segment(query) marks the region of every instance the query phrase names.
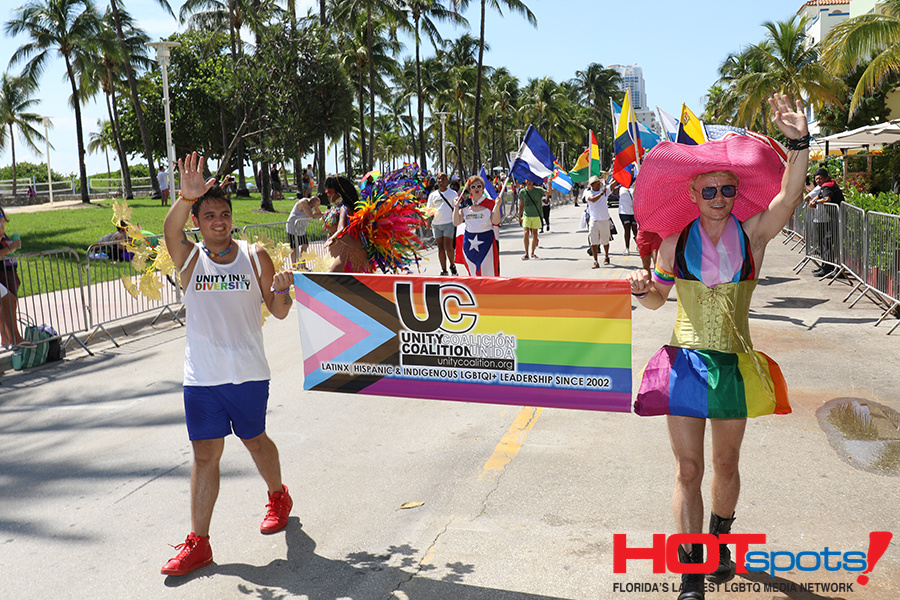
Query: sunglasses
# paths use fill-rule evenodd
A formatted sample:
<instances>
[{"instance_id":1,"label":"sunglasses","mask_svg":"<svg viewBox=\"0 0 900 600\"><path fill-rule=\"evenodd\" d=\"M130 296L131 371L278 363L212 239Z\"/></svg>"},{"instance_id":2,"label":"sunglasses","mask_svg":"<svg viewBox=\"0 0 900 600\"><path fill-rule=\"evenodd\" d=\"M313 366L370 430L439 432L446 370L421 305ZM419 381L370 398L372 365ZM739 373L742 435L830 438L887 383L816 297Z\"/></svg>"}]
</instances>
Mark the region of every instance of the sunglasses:
<instances>
[{"instance_id":1,"label":"sunglasses","mask_svg":"<svg viewBox=\"0 0 900 600\"><path fill-rule=\"evenodd\" d=\"M468 187L471 189L483 189L484 187L483 185L479 184L472 184Z\"/></svg>"},{"instance_id":2,"label":"sunglasses","mask_svg":"<svg viewBox=\"0 0 900 600\"><path fill-rule=\"evenodd\" d=\"M721 191L722 196L728 198L736 197L737 185L724 185L719 188L712 186L703 187L700 191L702 198L706 200L711 200L715 198L718 191Z\"/></svg>"}]
</instances>

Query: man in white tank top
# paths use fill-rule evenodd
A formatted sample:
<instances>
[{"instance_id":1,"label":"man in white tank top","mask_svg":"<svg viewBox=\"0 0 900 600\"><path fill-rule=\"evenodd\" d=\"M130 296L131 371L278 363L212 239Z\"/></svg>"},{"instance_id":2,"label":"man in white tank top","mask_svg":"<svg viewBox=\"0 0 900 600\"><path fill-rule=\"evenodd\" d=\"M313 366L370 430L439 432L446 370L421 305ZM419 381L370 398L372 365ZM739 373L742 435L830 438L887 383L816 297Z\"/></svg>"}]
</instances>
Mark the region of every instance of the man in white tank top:
<instances>
[{"instance_id":1,"label":"man in white tank top","mask_svg":"<svg viewBox=\"0 0 900 600\"><path fill-rule=\"evenodd\" d=\"M261 533L275 533L286 526L293 501L282 481L278 449L264 431L270 373L263 346L260 309L263 302L276 318L285 319L293 303L288 293L294 277L290 271L276 272L272 260L262 248L231 238L232 223L230 198L213 180L203 181L204 161L196 152L179 162L181 193L166 215L164 229L167 248L180 274L187 316L184 373L184 401L187 427L194 455L191 483L191 531L177 556L168 561L161 571L164 575L181 576L213 562L209 538L210 522L219 487L219 464L226 436L234 432L247 447L268 488L267 512L260 527ZM203 236L200 245L189 241L182 230L189 214Z\"/></svg>"}]
</instances>

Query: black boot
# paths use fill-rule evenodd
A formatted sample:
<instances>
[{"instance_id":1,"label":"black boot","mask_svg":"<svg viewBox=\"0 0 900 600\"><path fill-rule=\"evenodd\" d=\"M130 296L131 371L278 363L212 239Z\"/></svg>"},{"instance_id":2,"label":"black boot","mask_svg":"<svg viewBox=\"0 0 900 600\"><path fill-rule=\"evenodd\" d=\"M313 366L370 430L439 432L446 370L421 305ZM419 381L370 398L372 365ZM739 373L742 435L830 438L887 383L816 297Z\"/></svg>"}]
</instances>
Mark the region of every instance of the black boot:
<instances>
[{"instance_id":1,"label":"black boot","mask_svg":"<svg viewBox=\"0 0 900 600\"><path fill-rule=\"evenodd\" d=\"M682 574L681 591L677 600L705 600L705 584L703 574L687 574ZM699 544L693 544L690 555L686 552L682 546L679 546L678 552L680 562L699 564L703 563L703 546Z\"/></svg>"},{"instance_id":2,"label":"black boot","mask_svg":"<svg viewBox=\"0 0 900 600\"><path fill-rule=\"evenodd\" d=\"M706 576L707 580L714 583L724 583L730 581L735 575L735 565L731 560L731 554L727 544L719 544L719 564L716 570ZM730 519L725 519L711 512L709 527L709 533L717 536L721 534L730 534L731 526L735 519L733 514Z\"/></svg>"}]
</instances>

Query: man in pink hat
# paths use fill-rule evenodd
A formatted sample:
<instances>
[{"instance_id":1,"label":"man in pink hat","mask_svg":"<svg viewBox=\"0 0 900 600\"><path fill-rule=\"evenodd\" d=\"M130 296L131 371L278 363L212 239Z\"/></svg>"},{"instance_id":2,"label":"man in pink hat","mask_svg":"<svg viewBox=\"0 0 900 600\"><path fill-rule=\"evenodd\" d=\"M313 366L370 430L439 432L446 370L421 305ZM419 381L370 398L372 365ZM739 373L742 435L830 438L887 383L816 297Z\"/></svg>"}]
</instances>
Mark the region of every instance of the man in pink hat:
<instances>
[{"instance_id":1,"label":"man in pink hat","mask_svg":"<svg viewBox=\"0 0 900 600\"><path fill-rule=\"evenodd\" d=\"M788 138L786 157L778 152L779 146L757 135L738 136L691 146L663 141L648 154L636 180L635 211L640 226L664 237L652 278L641 268L628 275L633 295L648 309L663 307L673 285L677 287L678 315L671 343L658 351L646 366L634 408L639 415L667 415L669 435L676 462L676 482L673 497L673 509L678 533L701 533L703 524L702 478L704 471L704 433L709 419L712 438L712 465L710 534L729 534L740 490L738 462L747 417L790 413L786 385L776 362L752 347L749 331L749 305L768 244L781 230L802 200L808 163L809 133L800 101L793 107L786 97L777 94L769 100L776 126ZM727 582L736 571L726 544L720 544L719 566L705 577L713 583ZM679 600L704 599L703 574L684 574ZM704 563L703 546L679 547L679 557L682 563Z\"/></svg>"}]
</instances>

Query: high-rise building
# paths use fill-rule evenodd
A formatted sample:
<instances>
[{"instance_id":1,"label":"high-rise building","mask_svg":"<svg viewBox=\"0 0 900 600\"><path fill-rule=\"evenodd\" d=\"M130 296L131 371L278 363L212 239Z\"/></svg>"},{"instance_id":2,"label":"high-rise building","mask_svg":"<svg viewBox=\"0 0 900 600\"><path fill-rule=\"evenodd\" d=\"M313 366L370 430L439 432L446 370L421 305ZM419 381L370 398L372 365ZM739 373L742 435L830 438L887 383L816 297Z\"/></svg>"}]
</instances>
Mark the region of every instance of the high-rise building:
<instances>
[{"instance_id":1,"label":"high-rise building","mask_svg":"<svg viewBox=\"0 0 900 600\"><path fill-rule=\"evenodd\" d=\"M620 90L625 91L626 87L631 89L631 97L635 110L644 110L648 109L644 78L643 79L642 68L635 65L610 65L609 68L618 72L621 78Z\"/></svg>"},{"instance_id":2,"label":"high-rise building","mask_svg":"<svg viewBox=\"0 0 900 600\"><path fill-rule=\"evenodd\" d=\"M609 68L619 73L621 80L620 89L624 91L629 88L631 99L637 120L657 134L661 134L661 128L656 119L656 113L649 108L645 88L645 84L641 68L636 65L610 65Z\"/></svg>"}]
</instances>

